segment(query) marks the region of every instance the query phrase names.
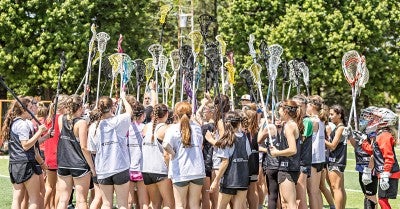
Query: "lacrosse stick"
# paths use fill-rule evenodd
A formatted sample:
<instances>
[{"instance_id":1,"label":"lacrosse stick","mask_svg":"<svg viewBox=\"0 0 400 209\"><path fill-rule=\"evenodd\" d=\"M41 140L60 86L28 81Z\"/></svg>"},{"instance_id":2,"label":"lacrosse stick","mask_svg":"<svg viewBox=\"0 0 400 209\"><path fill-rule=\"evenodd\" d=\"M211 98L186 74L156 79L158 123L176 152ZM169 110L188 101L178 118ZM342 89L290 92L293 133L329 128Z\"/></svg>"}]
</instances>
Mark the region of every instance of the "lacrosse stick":
<instances>
[{"instance_id":1,"label":"lacrosse stick","mask_svg":"<svg viewBox=\"0 0 400 209\"><path fill-rule=\"evenodd\" d=\"M129 56L125 54L123 54L123 59L121 64L120 65L121 84L120 87L120 94L118 95L123 95L124 92L126 92L128 82L129 82L131 75L132 72L135 67L134 64ZM122 100L119 100L118 105L117 113L120 114L122 109Z\"/></svg>"},{"instance_id":2,"label":"lacrosse stick","mask_svg":"<svg viewBox=\"0 0 400 209\"><path fill-rule=\"evenodd\" d=\"M163 35L165 24L166 26L166 21L168 13L172 10L172 6L169 4L167 4L160 7L160 17L159 21L161 24L161 31L159 43L161 44L162 42Z\"/></svg>"},{"instance_id":3,"label":"lacrosse stick","mask_svg":"<svg viewBox=\"0 0 400 209\"><path fill-rule=\"evenodd\" d=\"M276 98L276 89L275 91L276 83L277 71L278 67L281 62L280 56L282 55L283 49L280 45L276 44L269 46L268 49L270 55L268 61L268 69L270 81L272 81L271 87L272 97L272 105L271 103L272 108L272 112L276 111L275 110ZM272 123L274 123L274 114L272 114Z\"/></svg>"},{"instance_id":4,"label":"lacrosse stick","mask_svg":"<svg viewBox=\"0 0 400 209\"><path fill-rule=\"evenodd\" d=\"M230 61L229 61L224 64L225 68L226 67L228 74L227 76L229 85L230 85L230 93L232 105L231 106L231 110L234 111L234 103L233 90L233 86L235 83L235 69L233 65Z\"/></svg>"},{"instance_id":5,"label":"lacrosse stick","mask_svg":"<svg viewBox=\"0 0 400 209\"><path fill-rule=\"evenodd\" d=\"M99 63L98 75L97 90L96 101L95 108L97 108L98 104L100 89L99 91L100 85L101 72L102 58L102 54L105 52L106 48L107 42L110 38L110 37L107 33L103 32L99 32L101 33L96 34L96 38L98 43L98 51L100 52Z\"/></svg>"},{"instance_id":6,"label":"lacrosse stick","mask_svg":"<svg viewBox=\"0 0 400 209\"><path fill-rule=\"evenodd\" d=\"M362 56L360 58L360 64L358 65L359 77L356 82L355 89L355 93L357 97L357 93L359 96L361 92L361 88L365 88L365 86L367 83L369 79L369 72L367 68L366 67L366 63L365 58L366 57ZM355 126L358 126L358 120L356 112L356 105L354 105L354 120Z\"/></svg>"},{"instance_id":7,"label":"lacrosse stick","mask_svg":"<svg viewBox=\"0 0 400 209\"><path fill-rule=\"evenodd\" d=\"M254 84L253 83L252 76L249 70L245 69L244 69L239 72L239 76L245 80L246 85L248 88L250 92L251 97L252 97L254 101L255 99L255 103L258 103L258 100L257 102L256 97L254 93L253 86Z\"/></svg>"},{"instance_id":8,"label":"lacrosse stick","mask_svg":"<svg viewBox=\"0 0 400 209\"><path fill-rule=\"evenodd\" d=\"M260 64L256 63L253 63L250 67L249 71L250 71L254 81L256 84L258 88L260 99L262 106L263 113L266 125L267 125L268 131L269 133L271 133L270 131L268 119L267 115L268 116L265 103L264 102L261 87L261 79L260 74L262 69ZM269 134L269 141L272 145L272 139L271 134Z\"/></svg>"},{"instance_id":9,"label":"lacrosse stick","mask_svg":"<svg viewBox=\"0 0 400 209\"><path fill-rule=\"evenodd\" d=\"M183 45L179 50L179 56L181 72L181 79L182 77L181 84L180 101L183 101L183 93L185 89L185 86L184 86L186 82L185 79L185 70L192 67L191 64L190 56L192 56L192 50L191 46L187 45ZM183 69L184 68L186 69Z\"/></svg>"},{"instance_id":10,"label":"lacrosse stick","mask_svg":"<svg viewBox=\"0 0 400 209\"><path fill-rule=\"evenodd\" d=\"M26 105L22 103L22 102L18 97L13 90L8 87L4 80L3 76L0 76L0 83L7 91L11 93L14 98L21 106L25 111L29 113L29 114L32 118L33 119L34 119L37 124L42 125L42 124L35 116L26 106Z\"/></svg>"},{"instance_id":11,"label":"lacrosse stick","mask_svg":"<svg viewBox=\"0 0 400 209\"><path fill-rule=\"evenodd\" d=\"M350 85L352 89L352 104L349 117L349 122L348 127L351 127L351 121L354 113L355 115L356 113L356 83L360 76L360 56L357 51L354 50L346 52L342 58L342 68L346 79ZM355 130L358 130L358 128L359 127L355 126ZM357 121L354 121L356 125Z\"/></svg>"},{"instance_id":12,"label":"lacrosse stick","mask_svg":"<svg viewBox=\"0 0 400 209\"><path fill-rule=\"evenodd\" d=\"M55 100L54 107L54 113L52 119L52 125L51 129L53 129L55 124L57 108L58 104L58 99L61 86L61 79L63 72L64 74L65 68L65 62L66 62L64 50L61 54L60 60L61 64L59 71L57 87Z\"/></svg>"},{"instance_id":13,"label":"lacrosse stick","mask_svg":"<svg viewBox=\"0 0 400 209\"><path fill-rule=\"evenodd\" d=\"M154 70L153 60L152 58L148 58L144 60L144 63L146 67L145 70L146 83L145 92L149 91L148 90L148 85L150 81L151 77L152 78Z\"/></svg>"},{"instance_id":14,"label":"lacrosse stick","mask_svg":"<svg viewBox=\"0 0 400 209\"><path fill-rule=\"evenodd\" d=\"M163 47L159 44L151 44L153 45L149 46L148 50L152 57L153 62L153 66L155 70L155 75L156 85L158 86L158 66L160 55L164 54L163 53ZM158 96L158 88L157 86L156 89L156 93Z\"/></svg>"},{"instance_id":15,"label":"lacrosse stick","mask_svg":"<svg viewBox=\"0 0 400 209\"><path fill-rule=\"evenodd\" d=\"M200 25L201 33L203 37L203 39L207 44L208 31L209 33L209 27L212 22L215 22L215 18L212 16L208 14L203 14L199 16L198 21Z\"/></svg>"},{"instance_id":16,"label":"lacrosse stick","mask_svg":"<svg viewBox=\"0 0 400 209\"><path fill-rule=\"evenodd\" d=\"M173 91L172 102L172 106L173 108L175 103L176 87L176 79L178 71L179 73L180 60L179 51L180 50L176 49L172 51L171 50L170 57L170 61L172 68L174 72L173 73L173 79L174 77L173 84Z\"/></svg>"},{"instance_id":17,"label":"lacrosse stick","mask_svg":"<svg viewBox=\"0 0 400 209\"><path fill-rule=\"evenodd\" d=\"M257 63L257 55L255 50L254 45L255 38L253 34L250 34L249 37L248 45L249 49L249 54L250 54L252 58L254 63Z\"/></svg>"},{"instance_id":18,"label":"lacrosse stick","mask_svg":"<svg viewBox=\"0 0 400 209\"><path fill-rule=\"evenodd\" d=\"M164 74L165 84L165 96L167 103L168 101L168 97L169 91L172 87L172 85L171 85L173 81L174 77L170 75L170 74L167 70ZM175 74L174 75L175 77Z\"/></svg>"},{"instance_id":19,"label":"lacrosse stick","mask_svg":"<svg viewBox=\"0 0 400 209\"><path fill-rule=\"evenodd\" d=\"M306 87L307 96L311 95L310 94L309 91L309 69L304 62L300 62L299 64L298 62L298 68L301 73L302 71L303 76L303 80Z\"/></svg>"},{"instance_id":20,"label":"lacrosse stick","mask_svg":"<svg viewBox=\"0 0 400 209\"><path fill-rule=\"evenodd\" d=\"M221 72L222 90L222 94L226 95L225 94L225 83L224 64L223 58L226 53L226 43L221 35L218 35L214 38L218 41L219 45L220 55L220 60L222 64L221 67Z\"/></svg>"},{"instance_id":21,"label":"lacrosse stick","mask_svg":"<svg viewBox=\"0 0 400 209\"><path fill-rule=\"evenodd\" d=\"M298 66L298 62L295 58L294 60L290 60L288 63L289 69L289 78L290 82L287 97L288 100L290 96L290 94L292 83L297 89L297 95L299 92L299 84L298 80L301 72L299 71Z\"/></svg>"},{"instance_id":22,"label":"lacrosse stick","mask_svg":"<svg viewBox=\"0 0 400 209\"><path fill-rule=\"evenodd\" d=\"M192 91L193 95L192 100L192 111L193 113L195 109L196 93L196 88L195 90L196 84L196 79L195 75L197 74L196 69L196 60L197 56L200 52L200 48L202 43L203 38L200 32L201 31L195 30L197 31L193 31L188 34L188 37L191 41L192 47L193 61L194 69L193 67Z\"/></svg>"},{"instance_id":23,"label":"lacrosse stick","mask_svg":"<svg viewBox=\"0 0 400 209\"><path fill-rule=\"evenodd\" d=\"M166 56L162 55L160 55L158 64L159 68L159 70L162 80L161 78L162 86L162 94L163 104L166 104L165 91L165 85L164 81L165 77L166 69L168 62L168 58Z\"/></svg>"},{"instance_id":24,"label":"lacrosse stick","mask_svg":"<svg viewBox=\"0 0 400 209\"><path fill-rule=\"evenodd\" d=\"M87 93L88 95L88 86L89 74L91 70L91 60L93 59L92 54L92 53L94 49L94 44L96 37L96 28L95 24L92 24L91 27L92 36L90 41L89 44L89 53L87 63L86 71L85 75L82 79L80 84L75 92L75 94L78 94L79 91L84 82L84 87L83 102L83 104L85 104Z\"/></svg>"},{"instance_id":25,"label":"lacrosse stick","mask_svg":"<svg viewBox=\"0 0 400 209\"><path fill-rule=\"evenodd\" d=\"M119 72L120 73L121 73L122 65L121 67L123 60L123 54L121 53L117 53L110 55L108 58L110 63L112 67L112 80L110 92L109 98L110 97L111 99L113 90L114 84L114 82Z\"/></svg>"},{"instance_id":26,"label":"lacrosse stick","mask_svg":"<svg viewBox=\"0 0 400 209\"><path fill-rule=\"evenodd\" d=\"M142 59L137 59L133 61L135 68L136 79L137 93L137 98L136 98L139 103L140 99L139 101L140 92L140 87L144 80L144 75L146 67Z\"/></svg>"}]
</instances>

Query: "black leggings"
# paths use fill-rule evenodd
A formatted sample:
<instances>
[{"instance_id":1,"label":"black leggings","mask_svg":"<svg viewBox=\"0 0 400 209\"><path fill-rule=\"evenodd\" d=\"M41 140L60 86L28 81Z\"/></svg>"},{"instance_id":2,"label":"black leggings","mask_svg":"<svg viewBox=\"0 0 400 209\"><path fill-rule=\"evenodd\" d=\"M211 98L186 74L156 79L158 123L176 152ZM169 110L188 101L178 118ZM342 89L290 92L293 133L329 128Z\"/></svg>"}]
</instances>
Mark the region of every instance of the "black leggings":
<instances>
[{"instance_id":1,"label":"black leggings","mask_svg":"<svg viewBox=\"0 0 400 209\"><path fill-rule=\"evenodd\" d=\"M278 170L272 170L268 169L265 171L266 175L266 179L268 191L268 209L275 209L277 208L277 204L279 192L278 175Z\"/></svg>"}]
</instances>

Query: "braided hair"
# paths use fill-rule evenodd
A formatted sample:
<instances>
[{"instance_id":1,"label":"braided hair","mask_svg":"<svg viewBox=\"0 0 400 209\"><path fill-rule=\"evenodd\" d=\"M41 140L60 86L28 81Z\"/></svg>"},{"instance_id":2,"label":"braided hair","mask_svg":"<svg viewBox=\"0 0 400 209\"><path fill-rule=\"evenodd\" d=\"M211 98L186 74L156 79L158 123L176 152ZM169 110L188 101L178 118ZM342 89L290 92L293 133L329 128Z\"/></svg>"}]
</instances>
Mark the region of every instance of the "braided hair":
<instances>
[{"instance_id":1,"label":"braided hair","mask_svg":"<svg viewBox=\"0 0 400 209\"><path fill-rule=\"evenodd\" d=\"M191 146L191 137L190 118L191 114L192 116L192 111L191 104L187 102L179 102L175 105L175 109L174 111L180 120L180 124L182 140L183 146L186 148Z\"/></svg>"},{"instance_id":2,"label":"braided hair","mask_svg":"<svg viewBox=\"0 0 400 209\"><path fill-rule=\"evenodd\" d=\"M71 129L73 125L72 122L74 118L73 116L82 106L82 99L79 95L73 94L75 95L72 95L66 100L65 107L67 111L66 113L67 117L67 124L70 129Z\"/></svg>"},{"instance_id":3,"label":"braided hair","mask_svg":"<svg viewBox=\"0 0 400 209\"><path fill-rule=\"evenodd\" d=\"M4 140L9 140L10 136L10 132L12 123L16 117L20 116L26 111L15 99L11 104L8 110L1 130L2 130L1 137ZM31 101L27 98L19 98L23 105L24 104L26 108Z\"/></svg>"},{"instance_id":4,"label":"braided hair","mask_svg":"<svg viewBox=\"0 0 400 209\"><path fill-rule=\"evenodd\" d=\"M153 111L153 122L151 142L153 143L154 141L154 135L155 129L159 119L164 117L167 113L168 115L168 107L164 104L156 104Z\"/></svg>"},{"instance_id":5,"label":"braided hair","mask_svg":"<svg viewBox=\"0 0 400 209\"><path fill-rule=\"evenodd\" d=\"M239 114L238 112L233 111L229 111L225 114L225 118L224 127L225 131L223 135L215 144L215 146L219 148L232 147L235 142L235 136L234 129L239 127L239 126L241 123L242 119Z\"/></svg>"}]
</instances>

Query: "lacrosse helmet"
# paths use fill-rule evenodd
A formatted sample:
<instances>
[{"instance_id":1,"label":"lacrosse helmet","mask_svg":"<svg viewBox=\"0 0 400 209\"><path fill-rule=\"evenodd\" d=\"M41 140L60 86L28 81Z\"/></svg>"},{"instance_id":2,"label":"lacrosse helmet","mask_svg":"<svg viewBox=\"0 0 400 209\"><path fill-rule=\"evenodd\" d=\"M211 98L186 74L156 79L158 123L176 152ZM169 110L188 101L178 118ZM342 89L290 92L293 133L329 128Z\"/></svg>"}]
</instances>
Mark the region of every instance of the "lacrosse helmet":
<instances>
[{"instance_id":1,"label":"lacrosse helmet","mask_svg":"<svg viewBox=\"0 0 400 209\"><path fill-rule=\"evenodd\" d=\"M361 110L361 111L359 119L359 130L362 132L364 132L368 124L373 118L373 112L377 111L379 108L374 106L370 106L366 108Z\"/></svg>"},{"instance_id":2,"label":"lacrosse helmet","mask_svg":"<svg viewBox=\"0 0 400 209\"><path fill-rule=\"evenodd\" d=\"M366 128L366 133L375 131L379 129L386 128L392 126L393 126L397 123L398 117L394 112L386 108L377 108L379 109L373 112L374 119L369 122Z\"/></svg>"}]
</instances>

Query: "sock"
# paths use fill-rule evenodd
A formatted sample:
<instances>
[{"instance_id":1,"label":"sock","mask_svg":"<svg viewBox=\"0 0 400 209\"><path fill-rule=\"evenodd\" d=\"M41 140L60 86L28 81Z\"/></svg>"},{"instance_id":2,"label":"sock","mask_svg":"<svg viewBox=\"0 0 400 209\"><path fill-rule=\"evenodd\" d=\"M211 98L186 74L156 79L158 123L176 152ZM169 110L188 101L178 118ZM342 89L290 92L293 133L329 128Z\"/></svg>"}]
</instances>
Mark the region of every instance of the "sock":
<instances>
[{"instance_id":1,"label":"sock","mask_svg":"<svg viewBox=\"0 0 400 209\"><path fill-rule=\"evenodd\" d=\"M382 209L391 209L391 207L389 203L388 198L379 198L379 199L378 201L381 208Z\"/></svg>"}]
</instances>

